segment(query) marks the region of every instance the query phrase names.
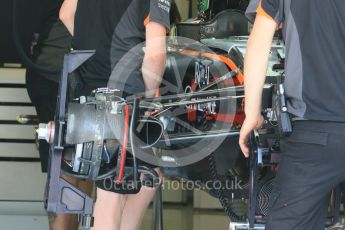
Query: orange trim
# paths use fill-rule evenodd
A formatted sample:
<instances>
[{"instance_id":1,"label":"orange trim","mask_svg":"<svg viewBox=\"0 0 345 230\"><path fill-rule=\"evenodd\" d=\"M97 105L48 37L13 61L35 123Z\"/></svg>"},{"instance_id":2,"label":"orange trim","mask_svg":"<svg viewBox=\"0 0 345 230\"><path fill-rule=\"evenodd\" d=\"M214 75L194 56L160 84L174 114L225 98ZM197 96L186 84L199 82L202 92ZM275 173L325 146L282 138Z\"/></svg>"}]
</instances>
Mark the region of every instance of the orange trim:
<instances>
[{"instance_id":1,"label":"orange trim","mask_svg":"<svg viewBox=\"0 0 345 230\"><path fill-rule=\"evenodd\" d=\"M149 111L149 115L152 116L153 116L159 112L159 110L155 110L153 111ZM158 88L154 96L155 97L160 97L161 96L160 92L160 88L159 90Z\"/></svg>"},{"instance_id":2,"label":"orange trim","mask_svg":"<svg viewBox=\"0 0 345 230\"><path fill-rule=\"evenodd\" d=\"M234 62L232 60L225 56L216 54L208 53L202 53L198 51L184 50L180 52L183 54L195 56L200 56L213 59L220 61L224 63L232 70L238 69L238 68ZM242 73L240 72L239 72L236 77L238 81L241 85L244 84L244 77Z\"/></svg>"},{"instance_id":3,"label":"orange trim","mask_svg":"<svg viewBox=\"0 0 345 230\"><path fill-rule=\"evenodd\" d=\"M230 122L237 125L242 124L244 123L245 117L245 113L243 112L237 112L234 114L217 114L216 117L216 121L221 122L225 122L223 123Z\"/></svg>"},{"instance_id":4,"label":"orange trim","mask_svg":"<svg viewBox=\"0 0 345 230\"><path fill-rule=\"evenodd\" d=\"M124 114L125 119L124 130L124 134L122 146L122 153L121 157L120 162L117 162L120 164L119 173L116 180L114 181L118 184L120 184L122 182L123 178L124 169L126 161L127 148L128 138L129 114L129 110L128 105L125 105L125 116Z\"/></svg>"},{"instance_id":5,"label":"orange trim","mask_svg":"<svg viewBox=\"0 0 345 230\"><path fill-rule=\"evenodd\" d=\"M150 21L150 16L149 15L145 18L144 23L145 28Z\"/></svg>"},{"instance_id":6,"label":"orange trim","mask_svg":"<svg viewBox=\"0 0 345 230\"><path fill-rule=\"evenodd\" d=\"M275 21L273 17L268 14L263 8L262 5L262 1L260 1L260 3L258 7L256 12L258 13L256 14L259 14L265 17L274 21Z\"/></svg>"},{"instance_id":7,"label":"orange trim","mask_svg":"<svg viewBox=\"0 0 345 230\"><path fill-rule=\"evenodd\" d=\"M144 21L143 23L146 28L147 24L152 20L150 20L150 16L147 16ZM171 32L170 31L170 28L166 28L167 33Z\"/></svg>"}]
</instances>

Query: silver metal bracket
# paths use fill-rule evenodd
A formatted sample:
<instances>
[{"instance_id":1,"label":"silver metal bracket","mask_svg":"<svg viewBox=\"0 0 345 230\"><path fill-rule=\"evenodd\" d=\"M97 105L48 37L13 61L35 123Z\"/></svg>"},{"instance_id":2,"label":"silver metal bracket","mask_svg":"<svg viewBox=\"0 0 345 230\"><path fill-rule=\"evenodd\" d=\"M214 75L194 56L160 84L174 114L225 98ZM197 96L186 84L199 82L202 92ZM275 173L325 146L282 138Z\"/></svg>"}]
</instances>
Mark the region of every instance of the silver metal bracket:
<instances>
[{"instance_id":1,"label":"silver metal bracket","mask_svg":"<svg viewBox=\"0 0 345 230\"><path fill-rule=\"evenodd\" d=\"M236 222L232 222L231 224L230 222L229 230L265 230L265 225L259 224L255 224L254 228L249 228L249 223L242 223Z\"/></svg>"}]
</instances>

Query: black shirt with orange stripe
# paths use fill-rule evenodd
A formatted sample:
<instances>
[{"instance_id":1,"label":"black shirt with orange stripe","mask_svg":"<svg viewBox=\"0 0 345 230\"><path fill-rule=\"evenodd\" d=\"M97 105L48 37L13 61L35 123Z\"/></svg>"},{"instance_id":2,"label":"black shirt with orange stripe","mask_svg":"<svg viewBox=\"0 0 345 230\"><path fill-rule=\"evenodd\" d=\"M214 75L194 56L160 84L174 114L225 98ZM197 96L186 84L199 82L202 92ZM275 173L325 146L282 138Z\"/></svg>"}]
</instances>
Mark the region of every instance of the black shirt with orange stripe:
<instances>
[{"instance_id":1,"label":"black shirt with orange stripe","mask_svg":"<svg viewBox=\"0 0 345 230\"><path fill-rule=\"evenodd\" d=\"M80 74L82 78L89 87L106 87L111 73L119 60L135 46L145 41L145 24L149 21L154 21L159 23L168 28L170 27L169 15L170 5L170 0L91 0L83 0L78 2L78 7L76 15L75 34L73 43L74 49L96 49L96 53L80 70Z\"/></svg>"},{"instance_id":2,"label":"black shirt with orange stripe","mask_svg":"<svg viewBox=\"0 0 345 230\"><path fill-rule=\"evenodd\" d=\"M164 26L168 30L170 27L170 14L171 0L133 0L115 30L112 37L111 50L110 54L112 69L112 73L110 79L112 83L111 87L120 87L120 89L132 94L142 92L145 90L141 72L141 65L143 60L146 35L146 26L150 21L158 23Z\"/></svg>"},{"instance_id":3,"label":"black shirt with orange stripe","mask_svg":"<svg viewBox=\"0 0 345 230\"><path fill-rule=\"evenodd\" d=\"M285 86L288 106L288 111L298 119L325 121L345 122L345 12L345 0L331 0L331 1L319 0L252 0L247 10L247 15L252 18L257 13L275 21L277 25L282 24L286 50Z\"/></svg>"}]
</instances>

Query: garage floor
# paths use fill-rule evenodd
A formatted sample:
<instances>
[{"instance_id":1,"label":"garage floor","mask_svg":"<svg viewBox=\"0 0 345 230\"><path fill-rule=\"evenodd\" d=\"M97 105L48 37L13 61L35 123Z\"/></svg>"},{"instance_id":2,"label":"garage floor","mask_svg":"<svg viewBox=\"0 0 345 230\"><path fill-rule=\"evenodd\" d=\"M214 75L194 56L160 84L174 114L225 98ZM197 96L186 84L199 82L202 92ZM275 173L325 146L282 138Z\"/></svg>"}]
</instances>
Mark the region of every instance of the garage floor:
<instances>
[{"instance_id":1,"label":"garage floor","mask_svg":"<svg viewBox=\"0 0 345 230\"><path fill-rule=\"evenodd\" d=\"M209 210L193 209L193 205L179 205L165 204L164 207L163 217L164 225L164 230L219 230L228 229L229 224L229 220L222 210ZM151 230L152 210L151 212L151 208L147 213L144 219L143 225L141 230Z\"/></svg>"},{"instance_id":2,"label":"garage floor","mask_svg":"<svg viewBox=\"0 0 345 230\"><path fill-rule=\"evenodd\" d=\"M188 204L164 204L164 230L228 230L229 220L222 210L193 208L193 206L189 201ZM24 229L29 230L48 230L48 219L43 208L43 203L39 202L15 202L0 202L0 216L1 230L20 230ZM151 230L152 211L150 207L145 216L141 230ZM345 230L345 227L331 228L328 230ZM341 222L345 224L345 217L343 213Z\"/></svg>"}]
</instances>

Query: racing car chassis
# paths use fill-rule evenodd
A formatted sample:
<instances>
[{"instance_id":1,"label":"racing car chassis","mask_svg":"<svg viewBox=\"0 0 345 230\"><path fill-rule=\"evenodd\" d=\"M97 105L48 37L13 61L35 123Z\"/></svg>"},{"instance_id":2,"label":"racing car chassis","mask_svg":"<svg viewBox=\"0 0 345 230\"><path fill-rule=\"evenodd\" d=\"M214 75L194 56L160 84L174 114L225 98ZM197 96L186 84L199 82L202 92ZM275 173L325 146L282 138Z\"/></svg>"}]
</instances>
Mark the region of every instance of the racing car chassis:
<instances>
[{"instance_id":1,"label":"racing car chassis","mask_svg":"<svg viewBox=\"0 0 345 230\"><path fill-rule=\"evenodd\" d=\"M60 84L56 114L54 123L49 125L55 127L50 129L49 137L50 141L50 156L45 195L45 207L48 212L78 214L81 225L85 227L91 227L93 224L93 199L65 180L61 176L64 145L66 124L66 105L68 101L67 95L68 81L69 74L94 54L94 51L73 51L69 54L65 55L63 69ZM244 97L244 90L243 86L233 86L222 89L208 90L201 90L196 92L166 96L162 96L158 98L150 99L134 98L128 99L128 103L132 105L132 116L129 126L133 133L134 125L138 120L138 109L155 110L163 111L171 107L185 105L211 102L213 101L232 100ZM270 153L261 143L259 134L267 134L267 129L253 132L250 139L250 147L251 151L249 163L250 163L249 194L249 207L246 221L235 215L231 227L233 229L243 229L243 225L250 229L264 229L261 225L257 225L256 207L257 199L258 167L273 166L278 164L278 159L272 161L271 157L267 162L267 157ZM169 138L169 144L182 144L202 139L213 138L223 136L239 136L239 131L225 131L223 132L207 132L194 135L180 136ZM158 179L157 173L153 170L144 166L138 166L136 162L135 145L131 143L133 159L133 164L132 168L134 177L134 181L138 180L137 174L142 173L148 175L153 179ZM155 218L154 229L162 229L162 210L161 190L159 190L158 195L155 201ZM89 161L90 165L90 173L84 178L89 179L96 179L99 172L100 162L99 155L95 154ZM335 193L334 200L335 211L340 204L339 193ZM159 140L148 147L158 147L166 144L166 140ZM236 96L218 96L220 92L232 92L236 91ZM337 222L339 218L339 212L334 211L333 222ZM233 70L224 79L237 74L238 70ZM102 145L104 140L101 137L99 145ZM291 124L287 124L287 129L291 128ZM197 99L200 97L209 97L205 99ZM93 147L97 149L97 142Z\"/></svg>"}]
</instances>

